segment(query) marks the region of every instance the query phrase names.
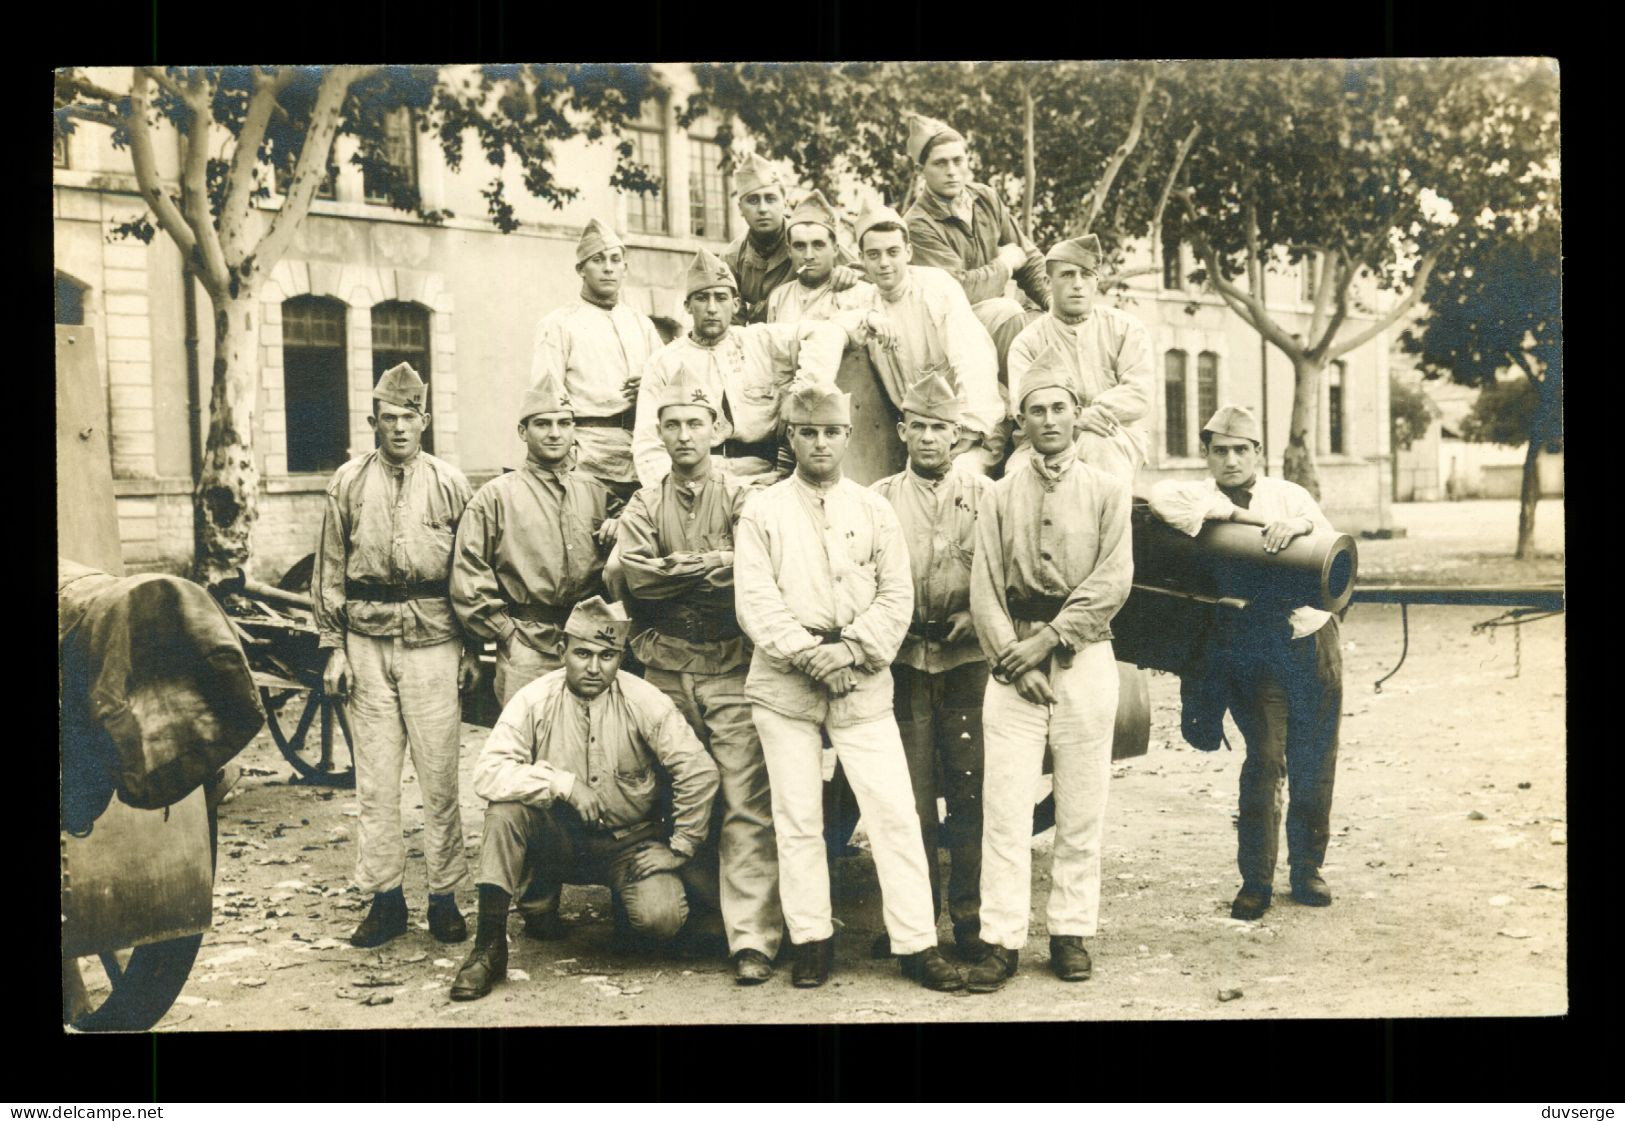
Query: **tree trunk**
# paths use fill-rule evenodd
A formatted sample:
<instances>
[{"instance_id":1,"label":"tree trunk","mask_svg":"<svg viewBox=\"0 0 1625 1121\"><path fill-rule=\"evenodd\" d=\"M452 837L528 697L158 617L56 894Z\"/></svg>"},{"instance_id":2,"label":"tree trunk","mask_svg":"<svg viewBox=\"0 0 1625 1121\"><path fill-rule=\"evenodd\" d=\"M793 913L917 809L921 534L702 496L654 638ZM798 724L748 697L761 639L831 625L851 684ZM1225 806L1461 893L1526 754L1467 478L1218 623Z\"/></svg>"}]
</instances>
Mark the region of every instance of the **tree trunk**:
<instances>
[{"instance_id":1,"label":"tree trunk","mask_svg":"<svg viewBox=\"0 0 1625 1121\"><path fill-rule=\"evenodd\" d=\"M1024 150L1023 173L1024 182L1023 201L1023 228L1028 237L1032 236L1034 215L1036 170L1034 120L1035 101L1030 82L1022 86L1024 110Z\"/></svg>"},{"instance_id":2,"label":"tree trunk","mask_svg":"<svg viewBox=\"0 0 1625 1121\"><path fill-rule=\"evenodd\" d=\"M251 532L257 515L259 477L253 449L253 422L257 391L258 299L251 291L229 300L215 299L215 345L208 431L201 472L194 495L194 578L209 586L249 566Z\"/></svg>"},{"instance_id":3,"label":"tree trunk","mask_svg":"<svg viewBox=\"0 0 1625 1121\"><path fill-rule=\"evenodd\" d=\"M1532 434L1525 460L1522 475L1517 543L1515 557L1521 561L1533 558L1533 535L1535 526L1536 508L1540 494L1540 484L1538 466L1538 457L1543 443Z\"/></svg>"},{"instance_id":4,"label":"tree trunk","mask_svg":"<svg viewBox=\"0 0 1625 1121\"><path fill-rule=\"evenodd\" d=\"M1317 437L1318 384L1323 365L1312 360L1294 360L1294 398L1290 418L1288 440L1282 454L1282 478L1303 486L1318 502L1321 496L1314 454Z\"/></svg>"}]
</instances>

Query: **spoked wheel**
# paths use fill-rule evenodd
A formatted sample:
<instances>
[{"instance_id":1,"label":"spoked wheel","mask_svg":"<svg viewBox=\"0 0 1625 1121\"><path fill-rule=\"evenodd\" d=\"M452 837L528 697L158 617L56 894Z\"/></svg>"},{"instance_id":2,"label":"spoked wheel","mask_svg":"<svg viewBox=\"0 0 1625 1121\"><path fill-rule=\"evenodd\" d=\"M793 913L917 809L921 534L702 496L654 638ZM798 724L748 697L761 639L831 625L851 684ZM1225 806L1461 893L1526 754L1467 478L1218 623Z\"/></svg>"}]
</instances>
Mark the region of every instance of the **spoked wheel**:
<instances>
[{"instance_id":1,"label":"spoked wheel","mask_svg":"<svg viewBox=\"0 0 1625 1121\"><path fill-rule=\"evenodd\" d=\"M261 696L266 710L268 728L281 753L303 779L317 784L352 789L355 784L353 739L342 700L328 694L319 687L307 690L261 687Z\"/></svg>"},{"instance_id":2,"label":"spoked wheel","mask_svg":"<svg viewBox=\"0 0 1625 1121\"><path fill-rule=\"evenodd\" d=\"M75 958L62 958L63 1023L83 1032L148 1031L162 1019L184 988L204 937L203 932L172 939ZM216 832L215 810L208 809L212 861Z\"/></svg>"}]
</instances>

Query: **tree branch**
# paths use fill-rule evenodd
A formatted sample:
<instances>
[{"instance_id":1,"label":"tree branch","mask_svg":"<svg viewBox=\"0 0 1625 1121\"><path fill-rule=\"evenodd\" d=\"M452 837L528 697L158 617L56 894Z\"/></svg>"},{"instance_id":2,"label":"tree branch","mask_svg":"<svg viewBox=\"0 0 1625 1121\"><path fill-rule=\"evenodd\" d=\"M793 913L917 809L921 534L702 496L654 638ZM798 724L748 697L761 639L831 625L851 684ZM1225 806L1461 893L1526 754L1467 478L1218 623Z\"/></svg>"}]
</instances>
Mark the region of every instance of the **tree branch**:
<instances>
[{"instance_id":1,"label":"tree branch","mask_svg":"<svg viewBox=\"0 0 1625 1121\"><path fill-rule=\"evenodd\" d=\"M1315 349L1323 353L1328 350L1347 318L1349 310L1349 294L1353 280L1357 271L1356 262L1340 251L1336 257L1340 262L1341 271L1333 300L1334 311L1329 325L1323 333L1316 337ZM1320 299L1317 290L1317 316L1319 311Z\"/></svg>"},{"instance_id":2,"label":"tree branch","mask_svg":"<svg viewBox=\"0 0 1625 1121\"><path fill-rule=\"evenodd\" d=\"M219 217L220 243L229 268L240 264L244 254L241 241L245 226L253 211L250 183L259 158L259 150L273 111L278 108L277 96L294 78L292 67L283 67L270 76L257 67L253 70L254 88L232 158Z\"/></svg>"},{"instance_id":3,"label":"tree branch","mask_svg":"<svg viewBox=\"0 0 1625 1121\"><path fill-rule=\"evenodd\" d=\"M1224 278L1217 253L1201 229L1193 200L1188 190L1179 196L1190 218L1193 248L1203 260L1210 282L1221 297L1245 322L1295 362L1304 358L1301 344L1271 319L1263 302L1256 293L1245 292ZM1250 237L1256 244L1256 230Z\"/></svg>"},{"instance_id":4,"label":"tree branch","mask_svg":"<svg viewBox=\"0 0 1625 1121\"><path fill-rule=\"evenodd\" d=\"M1127 280L1138 276L1156 273L1160 271L1157 267L1145 266L1114 273L1100 279L1098 283L1099 288L1103 291L1123 283Z\"/></svg>"},{"instance_id":5,"label":"tree branch","mask_svg":"<svg viewBox=\"0 0 1625 1121\"><path fill-rule=\"evenodd\" d=\"M1425 289L1427 281L1441 254L1443 248L1442 244L1424 255L1413 280L1410 292L1375 323L1346 342L1328 350L1327 360L1334 359L1357 348L1387 329L1400 319L1416 302Z\"/></svg>"},{"instance_id":6,"label":"tree branch","mask_svg":"<svg viewBox=\"0 0 1625 1121\"><path fill-rule=\"evenodd\" d=\"M96 84L84 76L81 72L74 70L61 76L59 82L67 87L75 93L116 104L125 95Z\"/></svg>"},{"instance_id":7,"label":"tree branch","mask_svg":"<svg viewBox=\"0 0 1625 1121\"><path fill-rule=\"evenodd\" d=\"M197 246L197 238L178 208L164 191L156 167L150 125L147 118L148 100L148 76L144 68L134 70L130 94L131 110L129 123L131 135L131 152L138 190L162 229L174 240L184 260L191 261ZM216 293L209 277L199 277L212 296Z\"/></svg>"},{"instance_id":8,"label":"tree branch","mask_svg":"<svg viewBox=\"0 0 1625 1121\"><path fill-rule=\"evenodd\" d=\"M1506 350L1504 352L1510 360L1520 368L1533 388L1539 391L1542 385L1542 380L1534 371L1528 360L1527 356L1521 351Z\"/></svg>"},{"instance_id":9,"label":"tree branch","mask_svg":"<svg viewBox=\"0 0 1625 1121\"><path fill-rule=\"evenodd\" d=\"M1177 147L1174 159L1157 201L1152 220L1151 228L1159 237L1166 207L1183 165L1202 127L1198 124L1193 126Z\"/></svg>"},{"instance_id":10,"label":"tree branch","mask_svg":"<svg viewBox=\"0 0 1625 1121\"><path fill-rule=\"evenodd\" d=\"M1142 80L1139 95L1128 132L1123 142L1113 153L1089 197L1088 209L1081 229L1081 233L1088 233L1093 227L1103 210L1112 185L1127 159L1137 146L1142 135L1147 106L1155 84L1155 73L1149 70Z\"/></svg>"},{"instance_id":11,"label":"tree branch","mask_svg":"<svg viewBox=\"0 0 1625 1121\"><path fill-rule=\"evenodd\" d=\"M204 78L194 78L186 93L186 102L191 116L186 132L181 174L181 200L187 222L197 238L198 264L222 289L228 284L229 276L217 228L210 210L207 177L211 115L209 108L212 92Z\"/></svg>"},{"instance_id":12,"label":"tree branch","mask_svg":"<svg viewBox=\"0 0 1625 1121\"><path fill-rule=\"evenodd\" d=\"M336 66L324 73L311 112L310 121L288 191L259 243L238 267L245 282L269 272L286 250L299 225L307 214L326 172L327 158L337 130L343 102L351 86L375 71L378 67Z\"/></svg>"},{"instance_id":13,"label":"tree branch","mask_svg":"<svg viewBox=\"0 0 1625 1121\"><path fill-rule=\"evenodd\" d=\"M162 67L140 67L139 70L165 90L178 99L190 105L192 100L188 90L167 73Z\"/></svg>"}]
</instances>

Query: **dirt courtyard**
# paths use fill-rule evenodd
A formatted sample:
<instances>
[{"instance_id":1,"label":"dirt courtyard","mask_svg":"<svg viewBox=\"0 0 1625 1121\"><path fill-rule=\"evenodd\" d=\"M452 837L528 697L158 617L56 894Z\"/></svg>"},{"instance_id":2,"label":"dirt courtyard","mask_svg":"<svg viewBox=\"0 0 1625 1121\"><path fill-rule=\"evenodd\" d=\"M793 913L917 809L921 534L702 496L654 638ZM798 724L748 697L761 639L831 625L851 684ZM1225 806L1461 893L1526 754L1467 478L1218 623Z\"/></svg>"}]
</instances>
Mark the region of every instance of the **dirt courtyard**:
<instances>
[{"instance_id":1,"label":"dirt courtyard","mask_svg":"<svg viewBox=\"0 0 1625 1121\"><path fill-rule=\"evenodd\" d=\"M611 951L607 890L571 887L563 899L570 936L552 944L527 941L511 923L510 979L481 1002L451 1004L446 990L468 946L440 946L426 932L422 859L409 859L406 888L415 928L377 952L353 949L346 941L366 902L349 887L357 809L353 792L289 783L290 769L264 734L239 758L247 773L222 812L214 923L183 993L158 1031L642 1023L863 1022L1200 1018L1551 1015L1567 1011L1564 618L1474 635L1471 626L1499 613L1495 608L1412 608L1408 660L1378 694L1371 685L1397 663L1402 640L1398 607L1355 606L1345 621L1345 702L1331 846L1324 872L1336 898L1328 910L1294 905L1279 871L1275 906L1257 923L1230 920L1227 908L1237 886L1234 822L1241 752L1196 753L1178 738L1178 679L1153 674L1151 753L1116 765L1107 814L1100 933L1090 944L1096 971L1090 983L1063 985L1048 972L1044 912L1050 833L1036 838L1034 919L1020 974L1000 994L929 994L866 953L881 924L872 867L866 855L842 860L837 883L837 965L830 984L815 992L792 989L786 967L766 986L736 988L726 962L619 956ZM1512 502L1395 507L1407 539L1360 543L1362 576L1405 582L1561 578L1562 504L1541 504L1536 562L1503 564L1517 521ZM486 730L464 726L464 825L471 861L477 857L482 814L468 775ZM411 847L422 827L410 764L403 802ZM472 925L472 884L458 892Z\"/></svg>"}]
</instances>

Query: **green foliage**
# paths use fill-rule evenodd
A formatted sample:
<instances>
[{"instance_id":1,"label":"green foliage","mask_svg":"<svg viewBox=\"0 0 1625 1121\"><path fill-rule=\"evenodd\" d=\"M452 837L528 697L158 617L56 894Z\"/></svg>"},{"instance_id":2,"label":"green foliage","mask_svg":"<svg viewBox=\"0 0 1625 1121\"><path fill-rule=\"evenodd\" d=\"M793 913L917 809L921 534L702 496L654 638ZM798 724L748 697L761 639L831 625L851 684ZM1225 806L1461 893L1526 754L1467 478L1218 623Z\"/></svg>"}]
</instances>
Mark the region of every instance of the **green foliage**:
<instances>
[{"instance_id":1,"label":"green foliage","mask_svg":"<svg viewBox=\"0 0 1625 1121\"><path fill-rule=\"evenodd\" d=\"M1416 440L1422 438L1432 426L1434 417L1429 407L1425 393L1418 387L1413 387L1398 379L1390 377L1390 416L1392 444L1395 450L1409 449Z\"/></svg>"},{"instance_id":2,"label":"green foliage","mask_svg":"<svg viewBox=\"0 0 1625 1121\"><path fill-rule=\"evenodd\" d=\"M1539 390L1524 377L1513 377L1484 385L1462 424L1462 437L1470 441L1494 443L1506 446L1522 446L1529 442L1531 433L1542 423L1540 416L1542 408ZM1562 451L1561 423L1546 438L1541 450L1555 453Z\"/></svg>"},{"instance_id":3,"label":"green foliage","mask_svg":"<svg viewBox=\"0 0 1625 1121\"><path fill-rule=\"evenodd\" d=\"M844 173L876 188L891 206L902 208L916 188L916 171L905 151L908 113L918 112L944 120L965 135L977 178L995 187L1019 215L1024 149L1023 99L1026 89L1033 93L1036 163L1033 236L1040 246L1079 232L1089 198L1114 151L1123 143L1135 111L1143 78L1157 79L1146 109L1143 136L1114 188L1095 230L1110 251L1145 232L1178 140L1165 130L1173 97L1164 84L1176 68L1152 63L947 63L854 62L831 65L818 63L730 63L695 66L699 89L682 112L684 124L708 114L717 120L719 143L728 148L736 138L734 125L743 125L764 157L787 162L801 180L835 198Z\"/></svg>"}]
</instances>

